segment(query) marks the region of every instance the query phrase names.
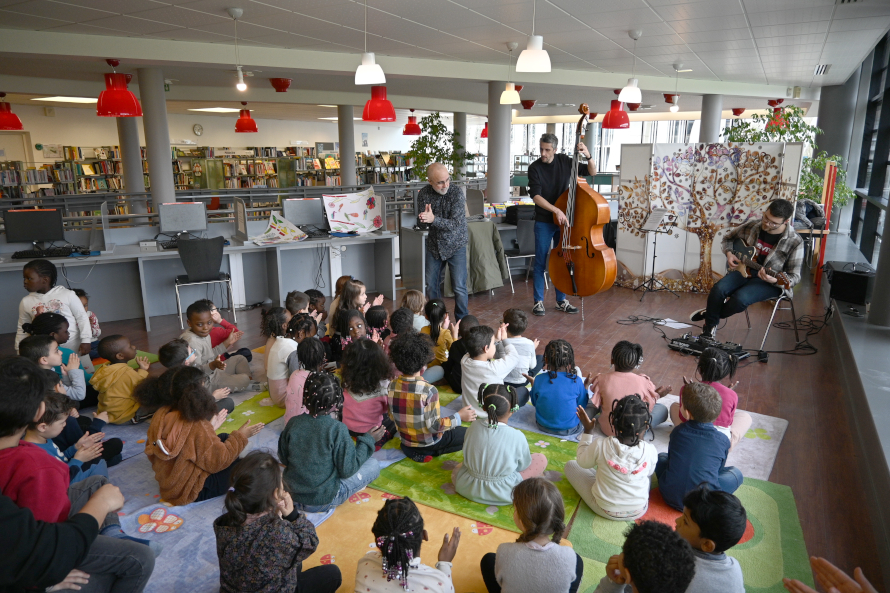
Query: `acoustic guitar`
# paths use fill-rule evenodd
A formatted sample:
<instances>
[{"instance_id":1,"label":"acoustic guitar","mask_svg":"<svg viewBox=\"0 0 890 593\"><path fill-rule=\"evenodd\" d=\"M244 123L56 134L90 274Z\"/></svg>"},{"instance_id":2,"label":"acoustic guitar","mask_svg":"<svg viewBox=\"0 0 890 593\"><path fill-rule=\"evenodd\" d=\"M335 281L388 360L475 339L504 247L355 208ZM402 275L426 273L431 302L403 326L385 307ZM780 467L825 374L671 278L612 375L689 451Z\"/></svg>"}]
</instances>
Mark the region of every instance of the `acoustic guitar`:
<instances>
[{"instance_id":1,"label":"acoustic guitar","mask_svg":"<svg viewBox=\"0 0 890 593\"><path fill-rule=\"evenodd\" d=\"M778 287L786 288L790 288L790 281L785 273L778 271L774 271L759 264L754 261L756 251L754 247L747 246L740 238L736 238L733 242L732 250L731 251L743 264L736 269L748 278L755 277L760 270L764 269L765 273L770 276L776 278Z\"/></svg>"}]
</instances>

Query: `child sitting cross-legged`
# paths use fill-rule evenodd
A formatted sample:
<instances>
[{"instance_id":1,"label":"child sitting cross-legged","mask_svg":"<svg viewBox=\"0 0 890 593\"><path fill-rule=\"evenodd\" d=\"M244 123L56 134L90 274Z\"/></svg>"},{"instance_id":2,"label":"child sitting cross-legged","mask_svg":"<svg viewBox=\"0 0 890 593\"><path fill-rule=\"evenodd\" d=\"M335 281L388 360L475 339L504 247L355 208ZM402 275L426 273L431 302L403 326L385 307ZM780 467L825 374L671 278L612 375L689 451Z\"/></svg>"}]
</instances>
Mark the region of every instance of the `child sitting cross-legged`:
<instances>
[{"instance_id":1,"label":"child sitting cross-legged","mask_svg":"<svg viewBox=\"0 0 890 593\"><path fill-rule=\"evenodd\" d=\"M432 593L455 593L452 581L452 563L459 545L461 533L458 527L453 528L451 537L446 533L438 553L435 568L422 563L420 555L422 543L429 540L423 519L415 503L408 497L386 500L373 525L372 529L377 549L369 552L358 561L355 580L355 590L377 593L402 593L406 591L428 591Z\"/></svg>"},{"instance_id":2,"label":"child sitting cross-legged","mask_svg":"<svg viewBox=\"0 0 890 593\"><path fill-rule=\"evenodd\" d=\"M402 375L390 383L388 395L389 413L399 432L401 440L401 449L410 459L420 462L430 461L432 457L461 450L463 446L466 430L460 423L474 420L477 413L469 406L464 407L458 412L444 418L441 414L438 390L421 376L424 367L433 358L433 344L428 336L415 332L408 332L399 335L390 345L390 358Z\"/></svg>"},{"instance_id":3,"label":"child sitting cross-legged","mask_svg":"<svg viewBox=\"0 0 890 593\"><path fill-rule=\"evenodd\" d=\"M510 416L519 409L517 392L513 387L495 384L482 386L478 395L482 408L487 410L487 417L476 419L467 431L463 448L465 460L452 471L452 481L457 493L477 503L488 505L510 505L512 489L523 480L542 475L547 465L547 458L541 453L531 454L526 437L522 432L507 425Z\"/></svg>"},{"instance_id":4,"label":"child sitting cross-legged","mask_svg":"<svg viewBox=\"0 0 890 593\"><path fill-rule=\"evenodd\" d=\"M572 548L558 545L566 529L564 500L554 484L540 476L520 482L513 490L514 521L522 533L515 543L499 544L496 553L485 554L481 561L481 572L489 593L499 593L503 591L527 591L555 593L575 593L582 581L584 564L581 558Z\"/></svg>"},{"instance_id":5,"label":"child sitting cross-legged","mask_svg":"<svg viewBox=\"0 0 890 593\"><path fill-rule=\"evenodd\" d=\"M702 383L712 386L722 398L722 405L720 413L714 422L715 428L729 438L731 443L730 451L747 432L752 423L752 418L748 413L737 409L738 403L738 395L732 388L719 382L727 377L731 380L734 376L737 368L738 358L719 348L709 347L702 351L698 361L696 371ZM680 411L682 402L670 405L670 414L672 421L675 426L687 420ZM692 382L684 377L684 383Z\"/></svg>"},{"instance_id":6,"label":"child sitting cross-legged","mask_svg":"<svg viewBox=\"0 0 890 593\"><path fill-rule=\"evenodd\" d=\"M429 324L418 330L422 333L430 336L434 344L434 358L427 366L424 376L425 380L434 383L444 378L444 370L441 365L448 359L450 347L454 340L450 326L450 319L444 302L440 299L434 299L427 302L424 308L425 314Z\"/></svg>"},{"instance_id":7,"label":"child sitting cross-legged","mask_svg":"<svg viewBox=\"0 0 890 593\"><path fill-rule=\"evenodd\" d=\"M53 359L54 364L50 366L42 366L42 368L51 368L61 376L63 384L67 387L69 398L73 400L76 407L90 407L98 405L98 393L89 382L92 375L85 372L81 366L80 357L74 352L60 345L69 340L69 323L62 314L47 312L38 315L29 323L23 324L23 331L30 335L19 342L19 353L40 364L35 357L38 351L42 352L49 339L54 341L60 354L58 359ZM36 349L32 346L26 346L22 351L22 344L26 342L39 345Z\"/></svg>"},{"instance_id":8,"label":"child sitting cross-legged","mask_svg":"<svg viewBox=\"0 0 890 593\"><path fill-rule=\"evenodd\" d=\"M337 331L330 341L331 351L331 362L340 363L345 349L351 342L368 337L367 330L367 323L362 312L356 309L340 310L334 318L334 324L338 327Z\"/></svg>"},{"instance_id":9,"label":"child sitting cross-legged","mask_svg":"<svg viewBox=\"0 0 890 593\"><path fill-rule=\"evenodd\" d=\"M545 432L561 436L576 435L584 429L576 413L577 406L586 407L588 403L588 393L585 380L579 375L575 364L573 348L566 340L558 339L547 343L544 354L544 370L532 379L533 383L530 399L535 408L536 424Z\"/></svg>"},{"instance_id":10,"label":"child sitting cross-legged","mask_svg":"<svg viewBox=\"0 0 890 593\"><path fill-rule=\"evenodd\" d=\"M311 373L321 372L326 362L324 344L318 339L314 337L303 340L298 346L297 352L300 368L292 373L288 381L285 400L285 425L293 416L307 413L304 401L304 388L306 380Z\"/></svg>"},{"instance_id":11,"label":"child sitting cross-legged","mask_svg":"<svg viewBox=\"0 0 890 593\"><path fill-rule=\"evenodd\" d=\"M326 308L326 298L318 289L308 289L305 293L309 299L308 313L317 319L317 337L321 338L325 335L327 328L326 320L328 315Z\"/></svg>"},{"instance_id":12,"label":"child sitting cross-legged","mask_svg":"<svg viewBox=\"0 0 890 593\"><path fill-rule=\"evenodd\" d=\"M317 323L313 317L307 313L299 313L292 316L290 321L287 326L285 336L295 342L297 346L293 350L288 356L286 361L287 367L287 377L288 381L294 372L298 371L301 367L298 352L298 347L304 340L316 337L317 329Z\"/></svg>"},{"instance_id":13,"label":"child sitting cross-legged","mask_svg":"<svg viewBox=\"0 0 890 593\"><path fill-rule=\"evenodd\" d=\"M148 376L149 360L144 357L136 357L136 349L125 335L111 335L102 339L99 344L100 357L107 359L108 363L98 369L89 382L99 392L98 412L107 412L109 421L114 424L122 424L129 421L140 422L145 416L139 412L139 404L133 397L133 392L137 385ZM139 367L138 371L131 368L127 363L135 358Z\"/></svg>"},{"instance_id":14,"label":"child sitting cross-legged","mask_svg":"<svg viewBox=\"0 0 890 593\"><path fill-rule=\"evenodd\" d=\"M400 307L409 309L412 313L412 325L415 331L421 331L422 328L430 325L430 321L424 316L424 311L427 300L423 292L411 289L413 290L407 290L403 296Z\"/></svg>"},{"instance_id":15,"label":"child sitting cross-legged","mask_svg":"<svg viewBox=\"0 0 890 593\"><path fill-rule=\"evenodd\" d=\"M227 410L217 411L216 403L207 388L208 378L200 369L188 366L178 366L170 369L160 376L147 379L136 390L135 397L145 407L156 410L147 433L145 451L154 471L163 500L177 506L216 497L227 491L231 467L247 444L248 439L260 431L265 424L251 424L250 419L231 433L215 434L227 417Z\"/></svg>"},{"instance_id":16,"label":"child sitting cross-legged","mask_svg":"<svg viewBox=\"0 0 890 593\"><path fill-rule=\"evenodd\" d=\"M394 339L399 335L406 333L415 331L412 324L413 313L408 308L402 307L393 312L390 316L389 325L391 333L383 340L383 347L385 352L389 354L389 346Z\"/></svg>"},{"instance_id":17,"label":"child sitting cross-legged","mask_svg":"<svg viewBox=\"0 0 890 593\"><path fill-rule=\"evenodd\" d=\"M304 387L304 403L308 413L294 416L287 423L278 441L278 458L284 466L284 485L294 501L294 507L307 512L325 512L345 502L379 476L380 468L377 460L371 457L374 452L374 443L382 437L384 429L381 427L359 436L354 443L345 425L330 415L340 409L343 402L342 388L334 376L323 371L309 374Z\"/></svg>"},{"instance_id":18,"label":"child sitting cross-legged","mask_svg":"<svg viewBox=\"0 0 890 593\"><path fill-rule=\"evenodd\" d=\"M648 509L650 478L654 472L658 457L655 446L644 441L651 416L648 408L638 395L634 394L614 401L608 417L615 436L593 440L597 421L589 418L583 407L577 407L577 414L584 428L584 433L580 438L577 453L577 460L568 461L564 467L565 476L587 504L595 513L607 519L619 521L635 520L641 518Z\"/></svg>"},{"instance_id":19,"label":"child sitting cross-legged","mask_svg":"<svg viewBox=\"0 0 890 593\"><path fill-rule=\"evenodd\" d=\"M396 428L388 414L387 392L392 374L392 368L388 359L381 346L366 338L354 341L347 346L341 364L341 381L344 392L342 419L352 437L356 437L382 426L385 430L383 437L376 442L375 448L379 449L395 435Z\"/></svg>"},{"instance_id":20,"label":"child sitting cross-legged","mask_svg":"<svg viewBox=\"0 0 890 593\"><path fill-rule=\"evenodd\" d=\"M89 310L89 295L84 289L76 288L73 291L80 300L89 319L91 331L90 358L98 358L98 342L101 336L101 328L99 324L97 316L93 312Z\"/></svg>"},{"instance_id":21,"label":"child sitting cross-legged","mask_svg":"<svg viewBox=\"0 0 890 593\"><path fill-rule=\"evenodd\" d=\"M530 392L526 375L535 375L539 364L539 358L535 353L539 340L531 340L523 336L528 324L527 315L522 309L512 308L504 312L503 322L507 324L507 336L503 341L504 345L510 344L515 348L520 361L504 379L504 383L517 389L520 407L528 402Z\"/></svg>"},{"instance_id":22,"label":"child sitting cross-legged","mask_svg":"<svg viewBox=\"0 0 890 593\"><path fill-rule=\"evenodd\" d=\"M369 338L378 338L378 343L382 343L388 338L391 333L389 326L389 315L386 309L383 305L377 305L369 308L365 315L367 326L367 333Z\"/></svg>"},{"instance_id":23,"label":"child sitting cross-legged","mask_svg":"<svg viewBox=\"0 0 890 593\"><path fill-rule=\"evenodd\" d=\"M183 338L176 338L161 347L158 352L159 362L167 369L173 368L177 366L193 366L196 359L196 353ZM218 411L226 409L229 414L234 410L235 404L231 397L227 397L230 393L230 389L226 388L218 388L211 393L216 402L216 406Z\"/></svg>"},{"instance_id":24,"label":"child sitting cross-legged","mask_svg":"<svg viewBox=\"0 0 890 593\"><path fill-rule=\"evenodd\" d=\"M60 382L65 389L65 393L72 402L80 402L85 398L86 390L84 372L80 367L79 357L72 352L69 356L67 362L63 360L62 352L54 338L48 335L31 335L22 340L19 345L20 355L32 361L43 369L53 371L57 367L62 371L58 376Z\"/></svg>"},{"instance_id":25,"label":"child sitting cross-legged","mask_svg":"<svg viewBox=\"0 0 890 593\"><path fill-rule=\"evenodd\" d=\"M662 404L655 404L658 399L670 393L671 385L656 387L647 376L634 372L643 362L643 348L638 344L623 340L616 343L611 354L611 360L614 370L596 375L591 384L591 403L603 411L599 416L599 427L606 436L614 435L607 412L612 409L613 402L630 394L638 394L648 406L651 413L651 427L658 426L668 418L668 407Z\"/></svg>"},{"instance_id":26,"label":"child sitting cross-legged","mask_svg":"<svg viewBox=\"0 0 890 593\"><path fill-rule=\"evenodd\" d=\"M457 338L452 344L449 350L447 360L442 363L442 367L445 372L445 378L452 389L455 393L462 394L462 366L461 361L468 351L467 346L468 342L467 338L471 329L479 326L478 319L472 315L467 315L461 319L457 331Z\"/></svg>"},{"instance_id":27,"label":"child sitting cross-legged","mask_svg":"<svg viewBox=\"0 0 890 593\"><path fill-rule=\"evenodd\" d=\"M520 362L520 358L514 346L509 344L504 345L505 357L496 359L497 345L507 337L506 323L501 323L496 334L490 327L480 325L471 329L467 335L467 354L461 359L462 387L461 393L464 404L469 406L479 415L486 415L485 411L480 408L478 398L479 388L485 384L502 384L505 378Z\"/></svg>"},{"instance_id":28,"label":"child sitting cross-legged","mask_svg":"<svg viewBox=\"0 0 890 593\"><path fill-rule=\"evenodd\" d=\"M108 466L103 457L104 444L102 440L105 435L101 432L85 434L74 444L62 451L52 440L61 434L65 427L70 408L70 402L67 397L55 391L47 391L44 400L44 412L42 416L29 424L23 440L36 445L68 466L69 470L70 483L76 483L95 475L108 478ZM116 462L120 462L120 452L123 443L115 438L116 442L110 445L117 449Z\"/></svg>"},{"instance_id":29,"label":"child sitting cross-legged","mask_svg":"<svg viewBox=\"0 0 890 593\"><path fill-rule=\"evenodd\" d=\"M743 574L738 560L725 554L726 550L736 545L744 535L747 524L747 514L739 499L729 493L713 490L706 484L702 484L685 494L683 501L683 513L676 521L676 531L692 546L696 565L695 575L686 593L708 593L717 591L721 593L745 593Z\"/></svg>"},{"instance_id":30,"label":"child sitting cross-legged","mask_svg":"<svg viewBox=\"0 0 890 593\"><path fill-rule=\"evenodd\" d=\"M230 486L225 497L225 513L213 522L220 572L220 591L225 593L247 591L272 591L333 593L341 584L340 568L333 564L320 566L303 571L302 562L316 550L319 542L314 526L300 511L295 509L291 497L283 486L281 469L276 459L268 452L254 451L236 463L232 468Z\"/></svg>"},{"instance_id":31,"label":"child sitting cross-legged","mask_svg":"<svg viewBox=\"0 0 890 593\"><path fill-rule=\"evenodd\" d=\"M631 525L626 532L621 554L611 556L606 565L606 573L593 593L686 593L696 571L696 564L692 550L688 542L667 525L654 521L643 521ZM722 591L713 588L712 593Z\"/></svg>"},{"instance_id":32,"label":"child sitting cross-legged","mask_svg":"<svg viewBox=\"0 0 890 593\"><path fill-rule=\"evenodd\" d=\"M270 397L277 406L283 407L289 373L288 358L297 348L297 342L287 335L288 327L293 316L286 308L276 307L263 312L262 325L262 334L267 336L274 337L272 344L265 349L266 367Z\"/></svg>"},{"instance_id":33,"label":"child sitting cross-legged","mask_svg":"<svg viewBox=\"0 0 890 593\"><path fill-rule=\"evenodd\" d=\"M237 325L228 322L223 318L215 304L210 299L203 299L199 302L211 307L210 311L211 317L215 325L210 332L211 347L215 347L221 344L233 333L238 331ZM252 359L252 353L249 348L241 348L232 353L226 352L219 356L224 362L231 356L236 354L244 356L249 363Z\"/></svg>"},{"instance_id":34,"label":"child sitting cross-legged","mask_svg":"<svg viewBox=\"0 0 890 593\"><path fill-rule=\"evenodd\" d=\"M715 489L732 493L743 483L743 475L739 469L725 466L731 440L724 434L717 430L713 423L720 413L723 400L713 387L702 383L688 383L682 389L682 413L689 420L673 428L670 436L668 452L659 454L655 472L658 479L659 488L666 503L677 510L683 510L683 496L701 483L706 483Z\"/></svg>"},{"instance_id":35,"label":"child sitting cross-legged","mask_svg":"<svg viewBox=\"0 0 890 593\"><path fill-rule=\"evenodd\" d=\"M193 365L207 373L210 378L210 391L225 387L229 388L233 393L248 389L259 390L259 384L251 382L249 363L245 357L240 355L232 355L224 362L221 356L244 335L242 331L234 331L220 344L215 347L211 345L210 333L214 325L211 312L214 307L208 300L200 300L190 305L185 312L189 328L180 335L197 354Z\"/></svg>"}]
</instances>

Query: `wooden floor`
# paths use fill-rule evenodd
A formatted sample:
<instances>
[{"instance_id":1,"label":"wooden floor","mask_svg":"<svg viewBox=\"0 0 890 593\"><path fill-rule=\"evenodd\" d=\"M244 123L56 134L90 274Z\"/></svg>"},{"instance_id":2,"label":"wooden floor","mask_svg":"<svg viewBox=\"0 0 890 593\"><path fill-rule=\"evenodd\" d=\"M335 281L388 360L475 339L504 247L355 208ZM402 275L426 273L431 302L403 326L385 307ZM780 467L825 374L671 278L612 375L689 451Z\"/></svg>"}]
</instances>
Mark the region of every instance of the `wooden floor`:
<instances>
[{"instance_id":1,"label":"wooden floor","mask_svg":"<svg viewBox=\"0 0 890 593\"><path fill-rule=\"evenodd\" d=\"M838 372L838 364L831 332L826 330L810 339L820 352L812 356L771 355L768 364L752 363L738 373L739 408L783 418L790 422L770 480L793 488L809 554L826 557L849 572L860 565L879 591L884 589L859 474ZM692 376L697 359L672 351L651 324L624 326L616 322L633 314L686 321L691 311L704 305L705 296L684 294L678 298L668 293L648 294L641 304L639 294L619 287L585 300L585 322L580 316L554 312L552 288L547 297L548 314L543 317L531 317L532 287L516 275L516 294L508 287L470 297L469 310L484 323L494 326L508 307L520 307L529 312L530 322L526 336L541 339L540 353L548 340L565 337L573 345L577 363L586 374L608 370L613 343L624 338L642 344L646 356L641 370L657 384L672 384L676 394L684 375ZM125 333L139 349L156 352L161 345L181 333L176 316L152 318L153 332L146 333L141 319L101 323L102 311L96 311L104 334ZM751 307L752 330L747 331L744 316L734 316L718 334L721 341L731 340L751 349L759 345L770 310L765 303ZM824 311L807 277L794 296L798 315L822 315ZM265 343L259 332L260 311L238 313L239 326L246 334L239 345L254 348ZM791 348L794 344L793 331L773 329L766 347L769 351ZM13 335L0 336L0 355L12 354ZM779 320L790 319L790 313L779 312ZM670 338L683 332L665 329Z\"/></svg>"}]
</instances>

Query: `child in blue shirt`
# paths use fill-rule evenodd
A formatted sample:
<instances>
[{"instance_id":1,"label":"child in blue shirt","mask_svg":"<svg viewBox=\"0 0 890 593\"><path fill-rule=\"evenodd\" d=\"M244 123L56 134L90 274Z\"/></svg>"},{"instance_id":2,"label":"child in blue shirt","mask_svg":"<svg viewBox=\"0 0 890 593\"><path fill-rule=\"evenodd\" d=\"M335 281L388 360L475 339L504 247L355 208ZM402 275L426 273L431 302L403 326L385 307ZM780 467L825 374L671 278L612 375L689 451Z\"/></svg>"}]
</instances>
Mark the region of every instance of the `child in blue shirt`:
<instances>
[{"instance_id":1,"label":"child in blue shirt","mask_svg":"<svg viewBox=\"0 0 890 593\"><path fill-rule=\"evenodd\" d=\"M577 406L587 407L589 399L586 381L577 374L572 346L565 340L559 339L548 342L544 354L544 370L534 378L530 399L535 409L536 423L542 431L561 436L575 435L584 430L576 413Z\"/></svg>"},{"instance_id":2,"label":"child in blue shirt","mask_svg":"<svg viewBox=\"0 0 890 593\"><path fill-rule=\"evenodd\" d=\"M661 453L655 470L661 493L666 503L677 510L684 510L683 500L685 495L703 482L717 490L732 493L742 484L743 475L737 468L725 466L731 440L716 428L713 423L720 413L722 406L722 398L712 386L695 382L684 385L682 392L682 412L688 421L674 428L670 436L668 453Z\"/></svg>"}]
</instances>

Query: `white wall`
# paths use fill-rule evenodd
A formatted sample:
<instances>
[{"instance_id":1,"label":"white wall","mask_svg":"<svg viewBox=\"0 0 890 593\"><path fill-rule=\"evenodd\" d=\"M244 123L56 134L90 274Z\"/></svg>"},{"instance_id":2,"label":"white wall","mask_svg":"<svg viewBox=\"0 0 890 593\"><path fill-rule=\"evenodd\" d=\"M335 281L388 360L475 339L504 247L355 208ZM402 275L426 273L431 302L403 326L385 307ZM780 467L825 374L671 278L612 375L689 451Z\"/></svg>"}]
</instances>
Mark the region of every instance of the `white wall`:
<instances>
[{"instance_id":1,"label":"white wall","mask_svg":"<svg viewBox=\"0 0 890 593\"><path fill-rule=\"evenodd\" d=\"M274 146L279 148L289 146L292 140L301 140L309 143L300 146L313 146L316 141L338 141L337 122L320 121L314 122L256 119L259 132L255 134L238 134L233 131L237 113L218 116L200 114L188 115L168 114L171 143L176 144L185 139L193 140L200 146L240 148L248 146ZM55 117L46 117L43 107L16 104L12 109L21 118L26 131L30 132L32 144L57 144L90 147L119 145L115 118L97 117L94 109L66 108L55 108ZM414 137L402 136L402 127L396 124L367 124L356 121L355 126L355 145L357 151L408 151ZM51 162L55 159L44 159L40 151L32 150L36 163ZM194 124L201 124L204 130L202 136L195 136L192 130ZM369 147L362 147L362 132L368 134ZM140 142L145 145L141 117L139 123Z\"/></svg>"}]
</instances>

